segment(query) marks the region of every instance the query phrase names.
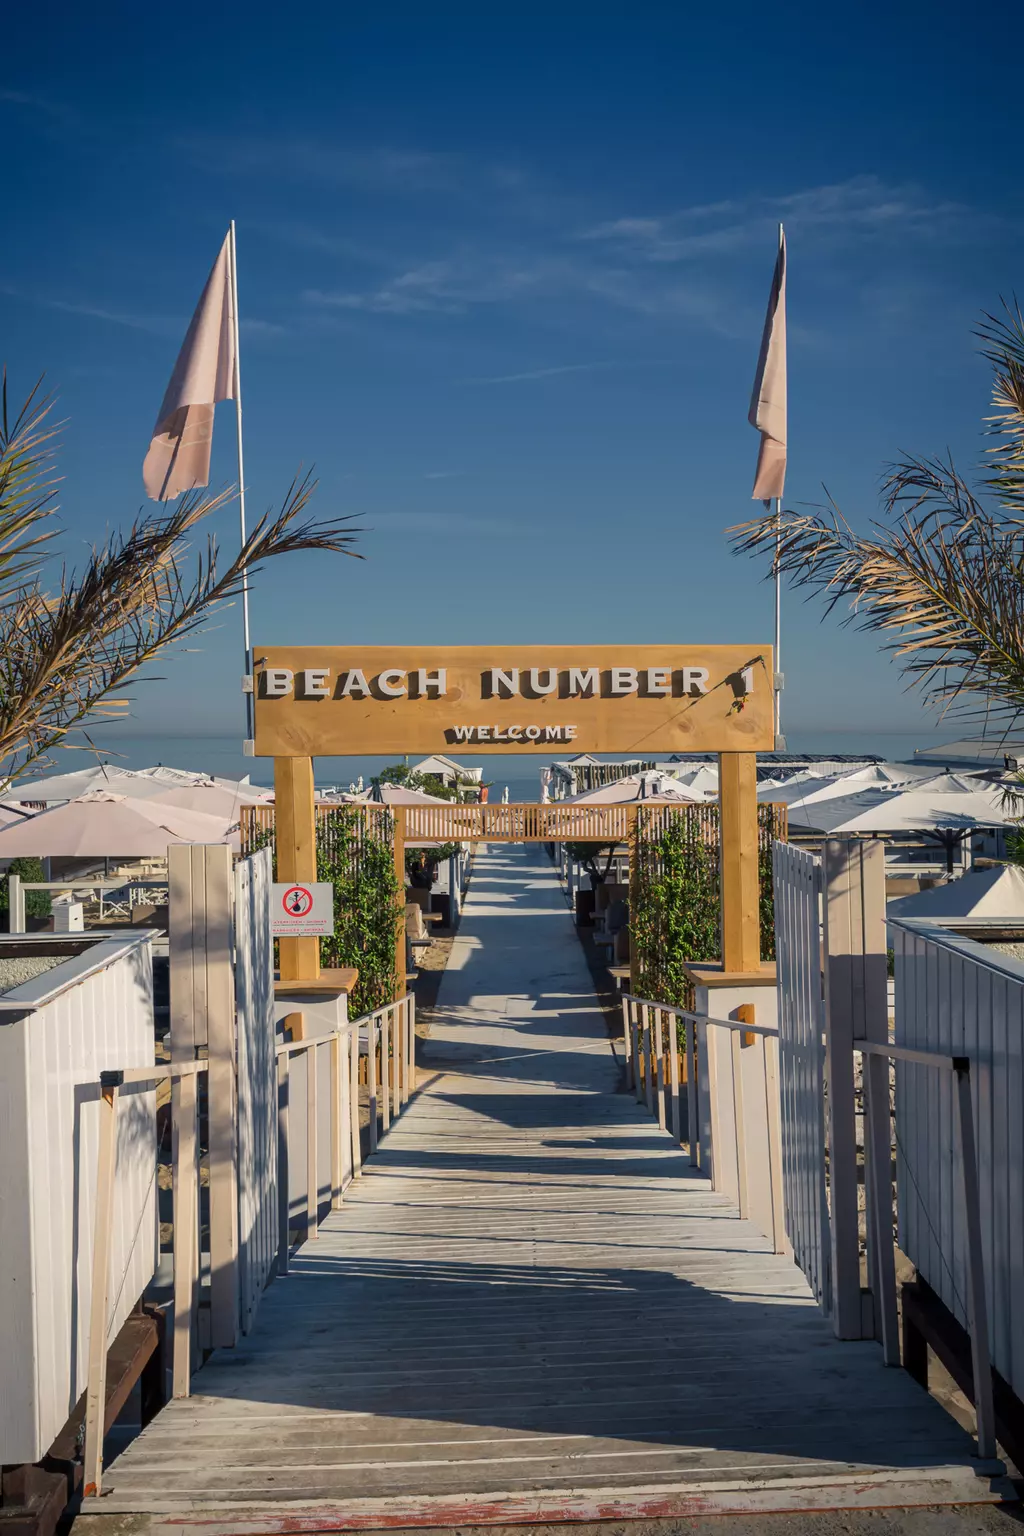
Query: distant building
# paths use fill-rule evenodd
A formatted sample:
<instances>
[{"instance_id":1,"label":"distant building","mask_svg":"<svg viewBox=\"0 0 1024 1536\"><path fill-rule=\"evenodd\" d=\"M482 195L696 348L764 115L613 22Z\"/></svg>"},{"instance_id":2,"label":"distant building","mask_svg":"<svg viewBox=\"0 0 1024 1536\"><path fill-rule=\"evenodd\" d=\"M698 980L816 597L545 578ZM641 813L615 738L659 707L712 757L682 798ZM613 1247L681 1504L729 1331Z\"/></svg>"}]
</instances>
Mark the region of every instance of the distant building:
<instances>
[{"instance_id":1,"label":"distant building","mask_svg":"<svg viewBox=\"0 0 1024 1536\"><path fill-rule=\"evenodd\" d=\"M471 768L461 764L443 755L433 755L413 765L411 771L437 778L447 786L453 786L458 783L467 784L480 784L482 777L482 767Z\"/></svg>"}]
</instances>

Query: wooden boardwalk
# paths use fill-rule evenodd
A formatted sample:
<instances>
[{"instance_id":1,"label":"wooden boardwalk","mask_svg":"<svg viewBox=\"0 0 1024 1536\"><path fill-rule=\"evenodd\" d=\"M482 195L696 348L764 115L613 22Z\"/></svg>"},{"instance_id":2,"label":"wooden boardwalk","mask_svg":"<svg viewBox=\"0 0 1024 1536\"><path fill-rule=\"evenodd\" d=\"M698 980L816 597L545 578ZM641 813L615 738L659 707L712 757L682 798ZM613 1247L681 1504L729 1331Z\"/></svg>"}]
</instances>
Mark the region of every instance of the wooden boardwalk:
<instances>
[{"instance_id":1,"label":"wooden boardwalk","mask_svg":"<svg viewBox=\"0 0 1024 1536\"><path fill-rule=\"evenodd\" d=\"M439 997L440 1020L421 1059L420 1092L344 1202L264 1297L254 1333L233 1351L219 1351L193 1381L197 1396L171 1404L109 1468L98 1513L120 1515L120 1529L200 1526L238 1533L962 1502L992 1499L989 1481L972 1470L970 1439L903 1371L884 1369L879 1346L836 1341L797 1269L718 1196L620 1085L620 1073L562 897L544 853L512 846L480 854L462 928Z\"/></svg>"}]
</instances>

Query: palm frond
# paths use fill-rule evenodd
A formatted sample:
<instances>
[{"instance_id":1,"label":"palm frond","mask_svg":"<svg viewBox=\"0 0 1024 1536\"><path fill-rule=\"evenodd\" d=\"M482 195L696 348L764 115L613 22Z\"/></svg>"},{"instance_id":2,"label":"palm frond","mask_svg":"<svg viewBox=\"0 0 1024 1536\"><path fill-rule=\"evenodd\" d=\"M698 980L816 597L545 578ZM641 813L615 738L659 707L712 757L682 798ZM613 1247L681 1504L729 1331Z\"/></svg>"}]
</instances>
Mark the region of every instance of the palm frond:
<instances>
[{"instance_id":1,"label":"palm frond","mask_svg":"<svg viewBox=\"0 0 1024 1536\"><path fill-rule=\"evenodd\" d=\"M14 777L66 740L68 733L92 720L115 717L127 706L124 697L115 697L129 679L141 679L157 656L202 627L217 609L234 599L268 559L301 551L324 551L356 556L352 518L317 520L308 514L316 482L310 474L294 479L279 510L264 515L230 563L220 569L216 540L209 536L196 553L190 575L187 568L190 534L231 499L231 493L190 492L173 505L146 514L92 552L81 570L64 568L45 589L39 579L35 547L50 535L37 524L52 513L54 481L49 479L53 430L44 421L52 403L38 400L36 390L12 425L8 421L4 386L0 446L0 760L6 778Z\"/></svg>"},{"instance_id":2,"label":"palm frond","mask_svg":"<svg viewBox=\"0 0 1024 1536\"><path fill-rule=\"evenodd\" d=\"M0 604L6 599L7 592L40 564L40 546L53 536L53 530L41 526L55 514L57 478L53 476L54 441L61 427L48 421L54 401L41 393L43 381L39 380L12 421L9 407L7 374L4 368L0 385Z\"/></svg>"}]
</instances>

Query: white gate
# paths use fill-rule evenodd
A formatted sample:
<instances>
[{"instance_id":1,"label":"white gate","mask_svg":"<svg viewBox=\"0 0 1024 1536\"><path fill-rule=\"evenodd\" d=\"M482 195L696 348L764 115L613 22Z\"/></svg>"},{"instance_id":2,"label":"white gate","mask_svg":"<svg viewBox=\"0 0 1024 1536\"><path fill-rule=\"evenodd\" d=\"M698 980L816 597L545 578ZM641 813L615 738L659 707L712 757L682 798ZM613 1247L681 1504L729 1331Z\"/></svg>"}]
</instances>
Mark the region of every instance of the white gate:
<instances>
[{"instance_id":1,"label":"white gate","mask_svg":"<svg viewBox=\"0 0 1024 1536\"><path fill-rule=\"evenodd\" d=\"M243 1333L250 1330L277 1252L277 1069L274 1012L273 955L270 905L272 870L269 847L238 863L235 872L235 958L238 1108L238 1246L240 1323Z\"/></svg>"},{"instance_id":2,"label":"white gate","mask_svg":"<svg viewBox=\"0 0 1024 1536\"><path fill-rule=\"evenodd\" d=\"M825 1176L826 1144L824 1092L825 1028L822 959L822 875L820 859L788 843L775 841L773 854L784 1204L786 1230L797 1261L826 1315L832 1310L831 1245Z\"/></svg>"}]
</instances>

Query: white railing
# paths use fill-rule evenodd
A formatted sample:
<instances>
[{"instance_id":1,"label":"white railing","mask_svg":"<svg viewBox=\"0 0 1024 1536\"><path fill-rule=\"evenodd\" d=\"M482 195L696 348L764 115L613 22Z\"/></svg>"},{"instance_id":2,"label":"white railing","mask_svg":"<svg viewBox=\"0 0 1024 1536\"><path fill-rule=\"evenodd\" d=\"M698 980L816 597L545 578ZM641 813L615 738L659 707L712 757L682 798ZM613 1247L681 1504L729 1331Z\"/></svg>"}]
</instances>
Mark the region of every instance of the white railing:
<instances>
[{"instance_id":1,"label":"white railing","mask_svg":"<svg viewBox=\"0 0 1024 1536\"><path fill-rule=\"evenodd\" d=\"M9 874L8 879L9 909L9 933L26 933L26 913L25 894L30 891L44 891L82 895L98 901L100 918L107 916L130 916L136 897L144 894L150 898L162 891L165 901L168 887L167 877L75 878L54 881L26 882L18 874ZM110 893L123 891L126 895L120 900L108 900Z\"/></svg>"},{"instance_id":2,"label":"white railing","mask_svg":"<svg viewBox=\"0 0 1024 1536\"><path fill-rule=\"evenodd\" d=\"M115 1198L120 1102L135 1095L124 1090L150 1091L161 1081L172 1082L172 1184L174 1202L172 1364L173 1396L188 1397L197 1337L199 1286L199 1172L197 1126L197 1078L209 1065L198 1061L169 1065L104 1071L99 1078L100 1112L88 1343L83 1495L98 1496L102 1490L102 1455L106 1392L107 1357L112 1291L117 1302L126 1276L113 1283L111 1272L114 1243L119 1221Z\"/></svg>"},{"instance_id":3,"label":"white railing","mask_svg":"<svg viewBox=\"0 0 1024 1536\"><path fill-rule=\"evenodd\" d=\"M330 1151L330 1210L342 1206L344 1189L362 1169L359 1062L366 1058L370 1117L368 1146L372 1155L412 1094L415 1072L415 1004L411 994L323 1035L280 1042L274 1050L277 1115L277 1159L274 1182L279 1200L276 1274L287 1274L293 1245L288 1173L290 1164L298 1159L304 1168L304 1217L299 1242L316 1240L320 1223L319 1126L321 1112L319 1054L326 1051L330 1064L327 1116ZM151 1090L159 1081L171 1082L173 1226L173 1272L172 1377L174 1398L190 1395L192 1373L199 1363L199 1310L200 1288L199 1202L200 1180L197 1127L197 1077L209 1069L209 1061L200 1060L103 1072L99 1083L102 1106L99 1140L86 1403L84 1495L92 1497L102 1493L102 1450L111 1291L120 1292L111 1276L113 1243L118 1224L114 1178L117 1161L119 1103L133 1091ZM301 1055L305 1064L305 1111L301 1149L294 1148L288 1101L294 1060ZM249 1195L258 1205L262 1191L253 1189Z\"/></svg>"},{"instance_id":4,"label":"white railing","mask_svg":"<svg viewBox=\"0 0 1024 1536\"><path fill-rule=\"evenodd\" d=\"M821 859L788 843L774 842L773 863L784 1206L786 1229L796 1259L825 1314L831 1313L831 1239L826 1185L825 1062L825 1020L822 929L822 878Z\"/></svg>"},{"instance_id":5,"label":"white railing","mask_svg":"<svg viewBox=\"0 0 1024 1536\"><path fill-rule=\"evenodd\" d=\"M680 1058L674 1034L677 1020L685 1025L687 1112L686 1140L691 1164L710 1175L712 1188L733 1198L742 1216L750 1218L771 1241L775 1252L787 1251L782 1210L782 1159L779 1129L778 1038L774 1029L760 1027L751 1019L721 1020L624 993L623 1012L627 1081L661 1126L680 1142ZM666 1050L665 1020L670 1031Z\"/></svg>"},{"instance_id":6,"label":"white railing","mask_svg":"<svg viewBox=\"0 0 1024 1536\"><path fill-rule=\"evenodd\" d=\"M895 1034L898 1047L969 1061L973 1117L977 1127L978 1218L990 1324L992 1364L1019 1398L1024 1392L1024 965L986 945L920 920L898 919L889 923L895 958ZM897 1059L895 1093L897 1182L900 1245L920 1275L962 1326L969 1326L971 1212L963 1205L962 1170L954 1151L963 1095L957 1073L929 1071L907 1056Z\"/></svg>"},{"instance_id":7,"label":"white railing","mask_svg":"<svg viewBox=\"0 0 1024 1536\"><path fill-rule=\"evenodd\" d=\"M971 1343L978 1456L992 1461L997 1455L977 1150L971 1084L971 1066L969 1058L857 1039L853 1048L867 1058L865 1075L871 1091L866 1095L867 1197L868 1226L873 1239L875 1279L881 1316L881 1334L886 1363L897 1367L901 1361L892 1220L889 1059L897 1062L897 1083L908 1065L916 1072L936 1073L950 1085L955 1134L951 1149L959 1166L959 1204L963 1226L963 1266L966 1276L963 1310Z\"/></svg>"}]
</instances>

